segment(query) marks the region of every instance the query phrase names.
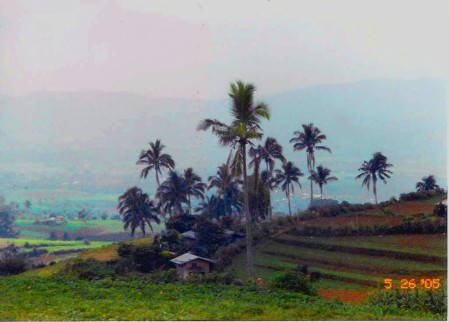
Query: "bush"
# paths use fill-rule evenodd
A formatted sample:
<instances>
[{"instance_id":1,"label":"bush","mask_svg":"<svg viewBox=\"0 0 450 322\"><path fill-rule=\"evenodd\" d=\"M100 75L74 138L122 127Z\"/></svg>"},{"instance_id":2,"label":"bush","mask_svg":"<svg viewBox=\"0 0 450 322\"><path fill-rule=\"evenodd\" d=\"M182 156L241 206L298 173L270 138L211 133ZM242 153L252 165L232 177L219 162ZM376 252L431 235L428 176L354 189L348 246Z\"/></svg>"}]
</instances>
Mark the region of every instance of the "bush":
<instances>
[{"instance_id":1,"label":"bush","mask_svg":"<svg viewBox=\"0 0 450 322\"><path fill-rule=\"evenodd\" d=\"M206 276L205 282L213 283L217 283L225 285L231 285L236 278L234 271L228 271L224 272L214 272Z\"/></svg>"},{"instance_id":2,"label":"bush","mask_svg":"<svg viewBox=\"0 0 450 322\"><path fill-rule=\"evenodd\" d=\"M271 286L275 289L280 289L290 291L301 292L308 295L316 295L316 292L308 280L306 275L298 271L291 271L293 272L288 272L274 279Z\"/></svg>"},{"instance_id":3,"label":"bush","mask_svg":"<svg viewBox=\"0 0 450 322\"><path fill-rule=\"evenodd\" d=\"M447 217L447 212L448 210L447 205L446 205L441 202L442 203L437 204L434 209L433 212L436 216L443 217Z\"/></svg>"},{"instance_id":4,"label":"bush","mask_svg":"<svg viewBox=\"0 0 450 322\"><path fill-rule=\"evenodd\" d=\"M181 278L178 273L176 269L171 268L167 270L153 274L152 277L153 282L156 283L160 284L175 283L181 281Z\"/></svg>"},{"instance_id":5,"label":"bush","mask_svg":"<svg viewBox=\"0 0 450 322\"><path fill-rule=\"evenodd\" d=\"M441 195L446 193L441 189L436 189L438 190L420 191L416 192L404 193L400 195L400 200L403 201L407 201L424 200L429 199L435 196Z\"/></svg>"},{"instance_id":6,"label":"bush","mask_svg":"<svg viewBox=\"0 0 450 322\"><path fill-rule=\"evenodd\" d=\"M0 259L0 276L16 275L26 271L28 265L27 261L23 258L18 256L8 256L8 257Z\"/></svg>"},{"instance_id":7,"label":"bush","mask_svg":"<svg viewBox=\"0 0 450 322\"><path fill-rule=\"evenodd\" d=\"M174 216L168 219L166 223L166 230L173 229L181 233L191 230L192 230L196 222L196 216L186 214L182 214L184 215Z\"/></svg>"},{"instance_id":8,"label":"bush","mask_svg":"<svg viewBox=\"0 0 450 322\"><path fill-rule=\"evenodd\" d=\"M127 259L134 268L138 271L145 273L147 273L161 267L167 266L169 264L169 260L174 256L169 253L161 249L159 245L134 245L125 243L121 243L117 251L119 256Z\"/></svg>"},{"instance_id":9,"label":"bush","mask_svg":"<svg viewBox=\"0 0 450 322\"><path fill-rule=\"evenodd\" d=\"M166 232L166 233L162 235L160 241L163 243L167 243L167 245L169 248L173 245L175 245L179 244L179 236L177 231L172 229L171 229Z\"/></svg>"},{"instance_id":10,"label":"bush","mask_svg":"<svg viewBox=\"0 0 450 322\"><path fill-rule=\"evenodd\" d=\"M108 276L112 276L114 274L114 270L105 263L92 258L85 260L81 260L79 259L69 263L66 265L62 273L74 277L81 279L92 281L102 279Z\"/></svg>"},{"instance_id":11,"label":"bush","mask_svg":"<svg viewBox=\"0 0 450 322\"><path fill-rule=\"evenodd\" d=\"M58 238L58 237L55 232L50 232L48 239L51 240L57 240Z\"/></svg>"},{"instance_id":12,"label":"bush","mask_svg":"<svg viewBox=\"0 0 450 322\"><path fill-rule=\"evenodd\" d=\"M447 297L443 291L429 290L420 293L417 289L415 290L405 291L394 290L396 291L384 291L371 296L368 300L368 304L380 306L389 311L397 311L398 309L413 310L425 312L430 312L434 314L445 314L447 311Z\"/></svg>"},{"instance_id":13,"label":"bush","mask_svg":"<svg viewBox=\"0 0 450 322\"><path fill-rule=\"evenodd\" d=\"M44 248L39 248L35 246L34 246L32 250L28 254L27 252L28 257L36 257L41 255L44 254L48 253L48 250Z\"/></svg>"}]
</instances>

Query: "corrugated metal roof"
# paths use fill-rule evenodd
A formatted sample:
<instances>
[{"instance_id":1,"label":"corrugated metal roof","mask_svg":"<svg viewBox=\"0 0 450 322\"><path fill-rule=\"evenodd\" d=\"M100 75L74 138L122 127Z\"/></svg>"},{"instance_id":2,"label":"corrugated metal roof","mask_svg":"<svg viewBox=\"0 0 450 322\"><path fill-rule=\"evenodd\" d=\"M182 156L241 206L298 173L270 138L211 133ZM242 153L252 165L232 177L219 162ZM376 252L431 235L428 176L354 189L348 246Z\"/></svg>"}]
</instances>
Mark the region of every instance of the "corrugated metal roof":
<instances>
[{"instance_id":1,"label":"corrugated metal roof","mask_svg":"<svg viewBox=\"0 0 450 322\"><path fill-rule=\"evenodd\" d=\"M187 238L194 239L196 238L195 232L191 230L186 232L185 232L181 234L182 236Z\"/></svg>"},{"instance_id":2,"label":"corrugated metal roof","mask_svg":"<svg viewBox=\"0 0 450 322\"><path fill-rule=\"evenodd\" d=\"M213 263L215 262L209 259L200 257L190 253L186 253L184 254L179 256L171 260L170 261L176 264L184 264L193 260L198 259L204 260L209 262Z\"/></svg>"}]
</instances>

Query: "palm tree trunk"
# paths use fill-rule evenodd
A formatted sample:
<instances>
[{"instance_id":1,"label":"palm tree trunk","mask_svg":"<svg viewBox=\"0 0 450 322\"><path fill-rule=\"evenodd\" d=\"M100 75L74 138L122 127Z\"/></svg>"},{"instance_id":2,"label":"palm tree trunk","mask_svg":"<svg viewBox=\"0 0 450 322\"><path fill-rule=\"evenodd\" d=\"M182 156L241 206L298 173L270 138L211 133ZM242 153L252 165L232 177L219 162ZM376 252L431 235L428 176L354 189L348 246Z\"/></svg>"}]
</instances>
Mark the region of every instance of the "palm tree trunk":
<instances>
[{"instance_id":1,"label":"palm tree trunk","mask_svg":"<svg viewBox=\"0 0 450 322\"><path fill-rule=\"evenodd\" d=\"M321 184L320 187L321 200L323 200L323 188Z\"/></svg>"},{"instance_id":2,"label":"palm tree trunk","mask_svg":"<svg viewBox=\"0 0 450 322\"><path fill-rule=\"evenodd\" d=\"M375 198L375 204L378 205L377 198L376 182L376 180L373 180L373 190Z\"/></svg>"},{"instance_id":3,"label":"palm tree trunk","mask_svg":"<svg viewBox=\"0 0 450 322\"><path fill-rule=\"evenodd\" d=\"M189 214L191 214L191 201L190 194L188 194L189 208Z\"/></svg>"},{"instance_id":4,"label":"palm tree trunk","mask_svg":"<svg viewBox=\"0 0 450 322\"><path fill-rule=\"evenodd\" d=\"M290 216L292 216L291 207L290 199L290 195L289 186L288 187L287 194L288 202L289 212Z\"/></svg>"},{"instance_id":5,"label":"palm tree trunk","mask_svg":"<svg viewBox=\"0 0 450 322\"><path fill-rule=\"evenodd\" d=\"M224 209L225 215L228 215L227 200L227 195L225 191L224 196Z\"/></svg>"},{"instance_id":6,"label":"palm tree trunk","mask_svg":"<svg viewBox=\"0 0 450 322\"><path fill-rule=\"evenodd\" d=\"M311 200L310 205L312 208L313 204L313 183L311 178L310 180L311 196ZM311 171L310 174L311 176Z\"/></svg>"},{"instance_id":7,"label":"palm tree trunk","mask_svg":"<svg viewBox=\"0 0 450 322\"><path fill-rule=\"evenodd\" d=\"M160 189L160 183L158 173L158 171L155 171L156 175L157 187L158 185L157 189L157 193ZM156 194L155 195L156 197Z\"/></svg>"},{"instance_id":8,"label":"palm tree trunk","mask_svg":"<svg viewBox=\"0 0 450 322\"><path fill-rule=\"evenodd\" d=\"M159 179L158 172L159 171L155 170L157 186L157 190L155 194L155 199L157 195L160 190L160 183ZM165 214L162 206L160 210L160 215L161 215L165 223L166 219L166 214Z\"/></svg>"},{"instance_id":9,"label":"palm tree trunk","mask_svg":"<svg viewBox=\"0 0 450 322\"><path fill-rule=\"evenodd\" d=\"M255 202L256 207L256 212L258 213L259 195L258 186L259 168L259 164L257 161L255 165L254 176L255 180L254 184ZM259 220L259 216L262 214L258 214L257 218L255 219Z\"/></svg>"},{"instance_id":10,"label":"palm tree trunk","mask_svg":"<svg viewBox=\"0 0 450 322\"><path fill-rule=\"evenodd\" d=\"M246 153L246 148L245 143L243 144L241 143L243 158L244 193L244 209L246 221L246 231L247 265L247 273L249 277L253 277L253 266L252 249L252 245L253 239L252 241L251 226L251 221L249 209L248 190L247 174Z\"/></svg>"}]
</instances>

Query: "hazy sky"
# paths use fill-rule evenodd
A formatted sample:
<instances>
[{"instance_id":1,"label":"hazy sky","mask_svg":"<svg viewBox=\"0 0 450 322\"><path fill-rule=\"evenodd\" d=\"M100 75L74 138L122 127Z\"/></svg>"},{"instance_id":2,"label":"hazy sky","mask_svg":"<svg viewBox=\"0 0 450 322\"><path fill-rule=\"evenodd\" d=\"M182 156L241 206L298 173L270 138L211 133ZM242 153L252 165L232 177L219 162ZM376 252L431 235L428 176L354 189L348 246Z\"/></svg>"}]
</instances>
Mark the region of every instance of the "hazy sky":
<instances>
[{"instance_id":1,"label":"hazy sky","mask_svg":"<svg viewBox=\"0 0 450 322\"><path fill-rule=\"evenodd\" d=\"M0 95L19 95L42 90L60 91L85 90L124 91L140 93L153 97L202 98L217 98L226 96L229 82L239 78L257 84L259 96L311 85L329 83L341 83L373 78L400 78L445 77L449 53L448 49L449 11L448 1L423 0L351 1L336 0L324 1L283 1L279 0L263 1L167 1L144 1L93 0L75 1L45 0L13 1L0 1Z\"/></svg>"}]
</instances>

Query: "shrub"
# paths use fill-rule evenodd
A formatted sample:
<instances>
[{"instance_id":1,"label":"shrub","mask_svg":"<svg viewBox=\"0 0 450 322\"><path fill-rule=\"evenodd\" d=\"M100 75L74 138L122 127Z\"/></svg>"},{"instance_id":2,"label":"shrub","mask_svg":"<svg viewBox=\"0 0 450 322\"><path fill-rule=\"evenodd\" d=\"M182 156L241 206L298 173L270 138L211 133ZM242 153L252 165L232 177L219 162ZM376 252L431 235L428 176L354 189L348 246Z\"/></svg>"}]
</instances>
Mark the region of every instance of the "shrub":
<instances>
[{"instance_id":1,"label":"shrub","mask_svg":"<svg viewBox=\"0 0 450 322\"><path fill-rule=\"evenodd\" d=\"M166 244L170 247L179 243L179 236L177 231L172 229L171 229L166 232L166 233L162 235L160 241L163 243L168 243Z\"/></svg>"},{"instance_id":2,"label":"shrub","mask_svg":"<svg viewBox=\"0 0 450 322\"><path fill-rule=\"evenodd\" d=\"M51 240L57 240L58 238L58 237L55 232L50 232L49 237L48 239Z\"/></svg>"},{"instance_id":3,"label":"shrub","mask_svg":"<svg viewBox=\"0 0 450 322\"><path fill-rule=\"evenodd\" d=\"M128 259L133 267L138 271L145 273L147 273L160 267L168 265L170 259L174 256L169 253L162 250L159 245L135 245L124 243L119 246L117 252L120 257Z\"/></svg>"},{"instance_id":4,"label":"shrub","mask_svg":"<svg viewBox=\"0 0 450 322\"><path fill-rule=\"evenodd\" d=\"M436 204L434 208L433 213L434 214L440 217L445 217L447 216L447 212L448 210L447 205L446 205L441 202L442 203Z\"/></svg>"},{"instance_id":5,"label":"shrub","mask_svg":"<svg viewBox=\"0 0 450 322\"><path fill-rule=\"evenodd\" d=\"M236 278L234 271L228 271L224 272L214 272L206 276L205 282L212 283L217 283L225 285L231 285Z\"/></svg>"},{"instance_id":6,"label":"shrub","mask_svg":"<svg viewBox=\"0 0 450 322\"><path fill-rule=\"evenodd\" d=\"M316 292L308 280L306 275L300 272L296 271L291 271L293 272L288 272L274 279L272 283L272 288L277 289L281 289L289 291L301 292L308 295L315 295Z\"/></svg>"},{"instance_id":7,"label":"shrub","mask_svg":"<svg viewBox=\"0 0 450 322\"><path fill-rule=\"evenodd\" d=\"M32 250L32 251L27 254L30 257L36 257L41 255L44 254L48 253L48 250L44 248L39 248L35 246L34 246Z\"/></svg>"},{"instance_id":8,"label":"shrub","mask_svg":"<svg viewBox=\"0 0 450 322\"><path fill-rule=\"evenodd\" d=\"M436 189L438 190L420 191L416 192L404 193L400 195L400 200L403 201L408 201L423 200L432 198L432 197L444 194L446 192L440 189Z\"/></svg>"},{"instance_id":9,"label":"shrub","mask_svg":"<svg viewBox=\"0 0 450 322\"><path fill-rule=\"evenodd\" d=\"M447 297L443 291L429 290L423 292L416 290L407 291L405 290L400 292L399 290L391 291L385 291L377 293L368 298L368 305L377 305L382 307L386 310L395 311L399 309L413 310L426 312L430 312L436 314L445 314L447 311Z\"/></svg>"},{"instance_id":10,"label":"shrub","mask_svg":"<svg viewBox=\"0 0 450 322\"><path fill-rule=\"evenodd\" d=\"M153 282L160 284L175 283L181 281L181 278L178 273L176 269L171 268L167 270L153 274L152 277Z\"/></svg>"},{"instance_id":11,"label":"shrub","mask_svg":"<svg viewBox=\"0 0 450 322\"><path fill-rule=\"evenodd\" d=\"M108 276L112 276L114 274L114 270L105 263L92 258L85 260L76 260L67 264L66 265L62 273L74 277L81 279L92 281L102 279Z\"/></svg>"},{"instance_id":12,"label":"shrub","mask_svg":"<svg viewBox=\"0 0 450 322\"><path fill-rule=\"evenodd\" d=\"M19 274L25 271L26 271L28 265L27 261L23 258L16 255L14 256L9 256L5 258L0 259L0 276L14 275Z\"/></svg>"},{"instance_id":13,"label":"shrub","mask_svg":"<svg viewBox=\"0 0 450 322\"><path fill-rule=\"evenodd\" d=\"M310 281L313 282L318 281L321 277L321 273L319 272L311 272L310 277Z\"/></svg>"},{"instance_id":14,"label":"shrub","mask_svg":"<svg viewBox=\"0 0 450 322\"><path fill-rule=\"evenodd\" d=\"M186 214L182 214L184 215L170 217L166 224L166 228L167 230L172 229L176 230L181 233L191 230L192 230L196 222L196 216Z\"/></svg>"}]
</instances>

